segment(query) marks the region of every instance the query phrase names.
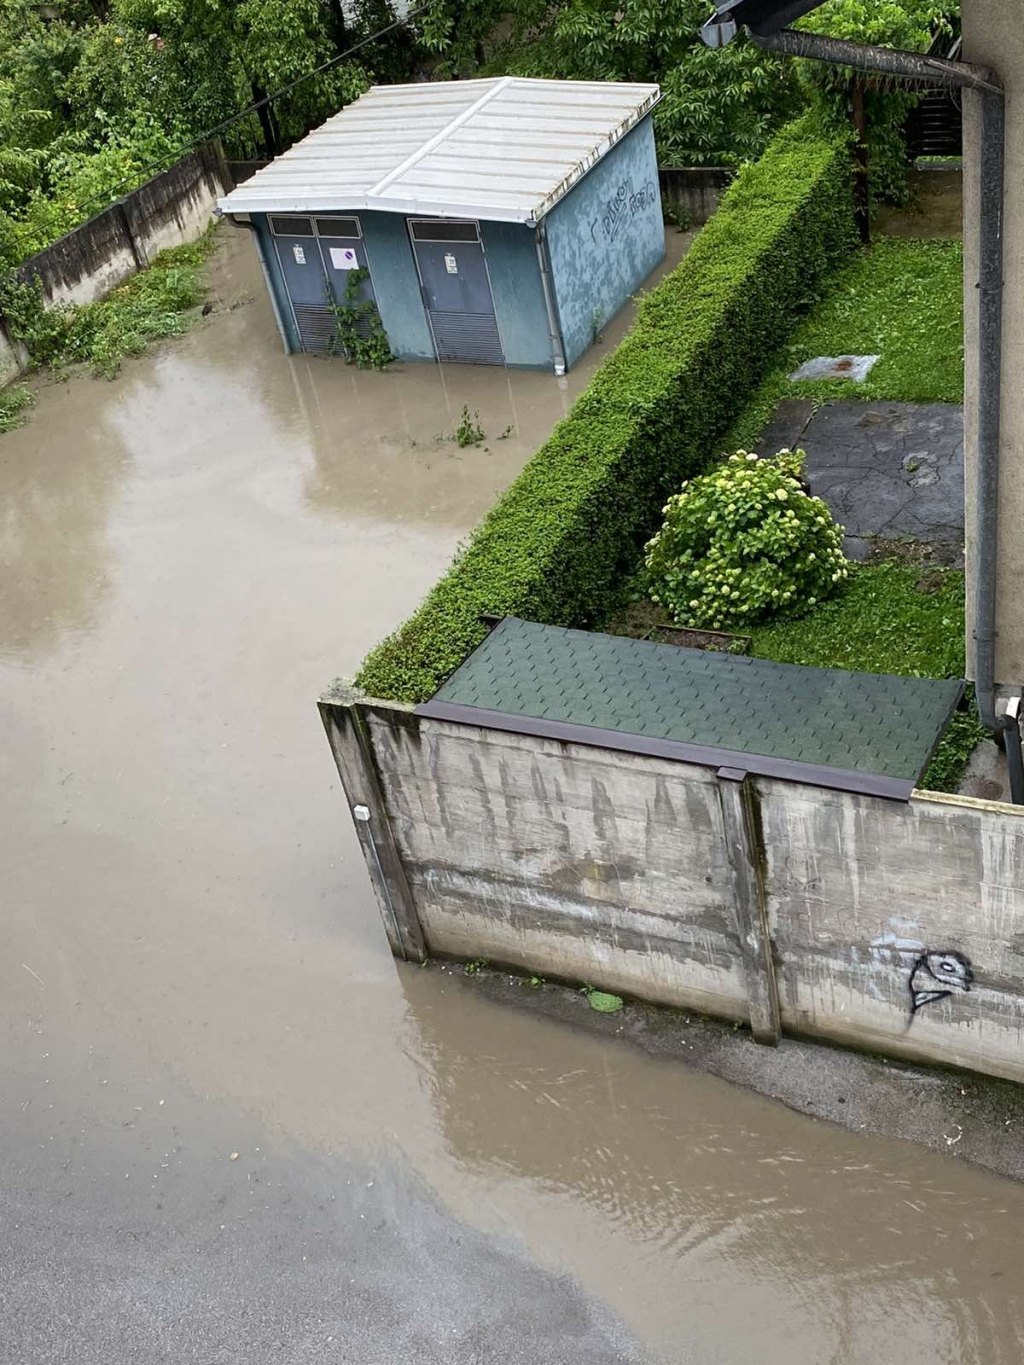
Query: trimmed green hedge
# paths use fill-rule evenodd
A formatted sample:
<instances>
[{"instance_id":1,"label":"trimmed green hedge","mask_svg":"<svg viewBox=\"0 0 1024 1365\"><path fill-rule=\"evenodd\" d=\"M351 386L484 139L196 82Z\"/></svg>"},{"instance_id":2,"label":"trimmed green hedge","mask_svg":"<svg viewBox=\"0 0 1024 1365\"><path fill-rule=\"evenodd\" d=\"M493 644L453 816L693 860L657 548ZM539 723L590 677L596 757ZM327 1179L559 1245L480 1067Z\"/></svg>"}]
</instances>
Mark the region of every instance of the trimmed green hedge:
<instances>
[{"instance_id":1,"label":"trimmed green hedge","mask_svg":"<svg viewBox=\"0 0 1024 1365\"><path fill-rule=\"evenodd\" d=\"M515 615L553 624L584 625L602 618L614 588L635 565L642 543L658 525L660 509L670 491L711 461L715 439L725 432L800 312L814 301L826 276L853 244L850 160L845 143L824 139L807 116L785 129L758 162L742 171L681 264L640 303L635 325L570 411L481 524L468 545L411 618L370 653L357 676L358 685L373 697L415 703L427 699L485 635L480 614Z\"/></svg>"}]
</instances>

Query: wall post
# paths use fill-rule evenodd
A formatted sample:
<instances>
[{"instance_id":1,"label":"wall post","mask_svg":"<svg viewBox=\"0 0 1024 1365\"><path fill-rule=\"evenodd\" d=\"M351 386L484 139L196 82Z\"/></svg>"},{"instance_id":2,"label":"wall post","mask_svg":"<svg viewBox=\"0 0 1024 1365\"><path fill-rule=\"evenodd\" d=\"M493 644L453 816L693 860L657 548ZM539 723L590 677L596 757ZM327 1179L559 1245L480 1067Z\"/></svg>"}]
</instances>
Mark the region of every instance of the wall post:
<instances>
[{"instance_id":1,"label":"wall post","mask_svg":"<svg viewBox=\"0 0 1024 1365\"><path fill-rule=\"evenodd\" d=\"M393 833L372 748L372 742L362 705L354 699L341 704L325 698L320 701L320 711L393 953L404 960L423 962L427 957L425 938Z\"/></svg>"},{"instance_id":2,"label":"wall post","mask_svg":"<svg viewBox=\"0 0 1024 1365\"><path fill-rule=\"evenodd\" d=\"M763 871L763 854L750 779L745 771L725 767L718 770L719 788L739 933L746 969L750 1025L754 1039L762 1044L777 1045L781 1036L778 997L768 920Z\"/></svg>"}]
</instances>

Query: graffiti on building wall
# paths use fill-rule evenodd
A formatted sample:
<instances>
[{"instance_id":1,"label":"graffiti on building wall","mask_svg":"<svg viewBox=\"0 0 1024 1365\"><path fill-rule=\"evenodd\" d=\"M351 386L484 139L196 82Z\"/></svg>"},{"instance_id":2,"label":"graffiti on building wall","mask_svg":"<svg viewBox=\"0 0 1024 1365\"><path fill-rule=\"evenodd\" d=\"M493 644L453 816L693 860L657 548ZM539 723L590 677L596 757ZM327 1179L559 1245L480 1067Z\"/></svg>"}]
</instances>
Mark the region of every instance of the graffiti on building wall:
<instances>
[{"instance_id":1,"label":"graffiti on building wall","mask_svg":"<svg viewBox=\"0 0 1024 1365\"><path fill-rule=\"evenodd\" d=\"M590 223L591 236L595 243L599 240L599 234L606 243L611 244L620 236L623 229L633 218L658 204L659 200L658 190L653 181L648 181L638 187L630 180L622 180L606 202L599 216Z\"/></svg>"},{"instance_id":2,"label":"graffiti on building wall","mask_svg":"<svg viewBox=\"0 0 1024 1365\"><path fill-rule=\"evenodd\" d=\"M908 1026L922 1009L954 995L969 993L974 981L972 962L961 952L953 949L933 950L913 935L916 925L895 917L889 923L889 931L872 940L870 947L871 958L876 970L883 973L892 969L907 973L905 979L909 1002ZM879 981L868 986L871 993L880 999L888 998Z\"/></svg>"},{"instance_id":3,"label":"graffiti on building wall","mask_svg":"<svg viewBox=\"0 0 1024 1365\"><path fill-rule=\"evenodd\" d=\"M909 981L909 989L911 1000L911 1017L924 1007L950 996L956 992L969 992L974 978L970 961L960 952L948 950L923 952L913 964Z\"/></svg>"}]
</instances>

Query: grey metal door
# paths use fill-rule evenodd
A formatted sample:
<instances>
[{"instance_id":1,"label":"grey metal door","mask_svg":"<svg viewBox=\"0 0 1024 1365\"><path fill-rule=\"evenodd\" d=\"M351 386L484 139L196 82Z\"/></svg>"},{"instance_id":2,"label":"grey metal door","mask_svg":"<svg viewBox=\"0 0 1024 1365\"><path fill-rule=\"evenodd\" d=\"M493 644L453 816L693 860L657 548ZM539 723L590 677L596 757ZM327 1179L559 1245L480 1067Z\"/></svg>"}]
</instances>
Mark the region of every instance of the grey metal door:
<instances>
[{"instance_id":1,"label":"grey metal door","mask_svg":"<svg viewBox=\"0 0 1024 1365\"><path fill-rule=\"evenodd\" d=\"M337 320L329 304L346 302L350 270L358 269L368 270L368 262L357 218L283 216L271 216L270 223L302 351L316 353L330 353L337 348ZM372 281L367 277L357 286L357 298L373 301ZM373 323L368 317L364 325L367 333Z\"/></svg>"},{"instance_id":2,"label":"grey metal door","mask_svg":"<svg viewBox=\"0 0 1024 1365\"><path fill-rule=\"evenodd\" d=\"M420 280L423 299L439 361L500 365L504 363L485 258L477 223L438 220L410 219L409 227Z\"/></svg>"}]
</instances>

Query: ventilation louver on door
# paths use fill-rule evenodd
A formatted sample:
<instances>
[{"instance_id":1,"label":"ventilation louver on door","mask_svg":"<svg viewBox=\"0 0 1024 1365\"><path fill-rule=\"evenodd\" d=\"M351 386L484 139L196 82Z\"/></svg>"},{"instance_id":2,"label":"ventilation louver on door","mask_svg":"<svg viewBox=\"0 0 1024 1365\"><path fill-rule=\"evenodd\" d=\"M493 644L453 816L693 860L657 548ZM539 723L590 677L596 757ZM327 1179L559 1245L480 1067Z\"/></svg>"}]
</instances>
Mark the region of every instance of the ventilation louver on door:
<instances>
[{"instance_id":1,"label":"ventilation louver on door","mask_svg":"<svg viewBox=\"0 0 1024 1365\"><path fill-rule=\"evenodd\" d=\"M341 354L342 348L338 335L336 316L331 309L325 306L294 303L293 306L303 352L328 355ZM356 334L362 339L369 339L376 322L375 313L360 319L355 328Z\"/></svg>"},{"instance_id":2,"label":"ventilation louver on door","mask_svg":"<svg viewBox=\"0 0 1024 1365\"><path fill-rule=\"evenodd\" d=\"M494 314L478 314L430 312L430 321L439 361L485 364L502 366L505 362Z\"/></svg>"}]
</instances>

